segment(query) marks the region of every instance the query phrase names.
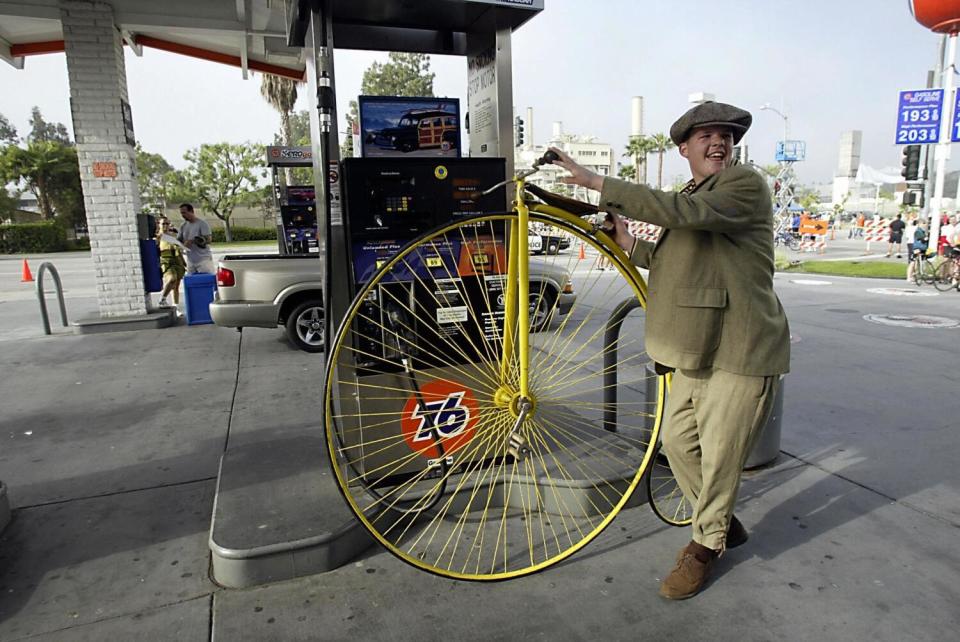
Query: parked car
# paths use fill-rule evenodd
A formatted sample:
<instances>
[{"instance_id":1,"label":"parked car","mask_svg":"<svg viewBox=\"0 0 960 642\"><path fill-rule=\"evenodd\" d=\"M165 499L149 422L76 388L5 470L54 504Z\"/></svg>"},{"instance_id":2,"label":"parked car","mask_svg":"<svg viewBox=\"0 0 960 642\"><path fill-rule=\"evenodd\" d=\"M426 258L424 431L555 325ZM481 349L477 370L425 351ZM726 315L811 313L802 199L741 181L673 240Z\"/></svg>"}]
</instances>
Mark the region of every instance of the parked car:
<instances>
[{"instance_id":1,"label":"parked car","mask_svg":"<svg viewBox=\"0 0 960 642\"><path fill-rule=\"evenodd\" d=\"M227 255L218 263L217 278L218 289L209 309L215 325L234 328L283 326L291 345L308 352L324 351L323 332L325 321L319 259L315 255ZM531 327L535 332L546 328L556 314L566 315L576 300L571 283L571 275L561 267L530 261L530 308Z\"/></svg>"}]
</instances>

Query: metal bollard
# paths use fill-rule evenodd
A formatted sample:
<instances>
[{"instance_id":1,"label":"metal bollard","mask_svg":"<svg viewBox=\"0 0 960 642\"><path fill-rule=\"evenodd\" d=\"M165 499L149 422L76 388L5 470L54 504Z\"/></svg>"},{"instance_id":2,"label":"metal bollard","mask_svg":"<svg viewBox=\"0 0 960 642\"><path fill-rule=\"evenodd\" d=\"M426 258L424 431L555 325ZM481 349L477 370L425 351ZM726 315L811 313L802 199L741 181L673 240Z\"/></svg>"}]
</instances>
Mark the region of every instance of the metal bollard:
<instances>
[{"instance_id":1,"label":"metal bollard","mask_svg":"<svg viewBox=\"0 0 960 642\"><path fill-rule=\"evenodd\" d=\"M53 277L55 282L62 323L64 327L68 327L68 323L61 281L57 270L53 264L48 262L45 262L40 265L36 279L37 287L37 293L40 305L41 315L45 334L50 335L51 331L48 313L46 306L46 301L44 296L43 279L45 271L49 270Z\"/></svg>"}]
</instances>

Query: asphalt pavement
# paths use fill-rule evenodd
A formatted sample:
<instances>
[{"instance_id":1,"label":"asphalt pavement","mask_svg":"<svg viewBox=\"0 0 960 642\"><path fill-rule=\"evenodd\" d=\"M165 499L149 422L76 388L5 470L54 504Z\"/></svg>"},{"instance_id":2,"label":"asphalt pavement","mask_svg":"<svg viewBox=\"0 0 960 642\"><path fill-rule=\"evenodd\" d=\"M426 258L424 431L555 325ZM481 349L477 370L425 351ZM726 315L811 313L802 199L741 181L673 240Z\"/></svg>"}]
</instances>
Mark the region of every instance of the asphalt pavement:
<instances>
[{"instance_id":1,"label":"asphalt pavement","mask_svg":"<svg viewBox=\"0 0 960 642\"><path fill-rule=\"evenodd\" d=\"M420 573L378 549L333 572L244 590L222 590L209 579L208 535L219 458L231 438L268 439L298 431L319 431L321 356L297 352L277 330L180 325L161 330L77 336L64 329L43 337L31 284L19 283L20 259L0 258L0 400L0 477L8 486L14 519L0 537L0 640L513 640L518 639L833 640L954 640L960 625L960 476L956 464L960 400L956 358L960 329L960 292L939 293L901 281L777 274L776 286L790 319L793 344L792 373L787 376L781 453L774 465L745 476L737 513L752 535L747 544L722 556L708 590L691 600L674 604L658 598L657 587L689 533L661 525L646 505L623 512L606 532L573 558L533 576L494 584L463 583ZM69 315L95 311L88 254L53 257L64 279ZM862 251L864 243L841 239L826 256Z\"/></svg>"}]
</instances>

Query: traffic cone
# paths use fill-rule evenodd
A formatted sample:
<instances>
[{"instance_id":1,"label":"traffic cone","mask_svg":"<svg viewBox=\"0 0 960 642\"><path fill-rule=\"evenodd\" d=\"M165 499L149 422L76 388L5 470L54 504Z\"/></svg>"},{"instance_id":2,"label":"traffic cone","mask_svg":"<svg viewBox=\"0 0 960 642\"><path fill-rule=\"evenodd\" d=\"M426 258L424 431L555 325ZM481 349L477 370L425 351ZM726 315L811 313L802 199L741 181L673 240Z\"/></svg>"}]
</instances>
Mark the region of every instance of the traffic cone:
<instances>
[{"instance_id":1,"label":"traffic cone","mask_svg":"<svg viewBox=\"0 0 960 642\"><path fill-rule=\"evenodd\" d=\"M21 282L33 282L34 280L33 276L29 267L27 259L23 259L22 274Z\"/></svg>"},{"instance_id":2,"label":"traffic cone","mask_svg":"<svg viewBox=\"0 0 960 642\"><path fill-rule=\"evenodd\" d=\"M582 260L586 258L584 243L581 243L579 249L579 253L578 260Z\"/></svg>"}]
</instances>

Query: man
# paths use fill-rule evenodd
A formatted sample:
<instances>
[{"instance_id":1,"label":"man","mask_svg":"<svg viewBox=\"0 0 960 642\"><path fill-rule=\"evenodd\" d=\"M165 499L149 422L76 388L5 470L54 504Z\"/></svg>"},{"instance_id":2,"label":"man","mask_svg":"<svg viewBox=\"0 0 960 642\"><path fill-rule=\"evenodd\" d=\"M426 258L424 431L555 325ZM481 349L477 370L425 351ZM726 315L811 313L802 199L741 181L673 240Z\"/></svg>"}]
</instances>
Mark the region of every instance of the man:
<instances>
[{"instance_id":1,"label":"man","mask_svg":"<svg viewBox=\"0 0 960 642\"><path fill-rule=\"evenodd\" d=\"M750 167L733 166L733 148L753 121L749 112L722 103L706 102L688 111L671 127L670 135L689 164L693 178L680 193L661 191L592 173L558 150L557 164L571 173L564 181L600 191L600 207L613 213L663 226L664 230L656 245L631 237L622 216L614 216L614 238L636 264L649 267L649 300L646 321L646 347L659 372L676 369L665 413L663 448L681 488L694 507L691 542L679 553L675 567L661 583L660 594L669 599L690 598L703 588L715 559L726 549L745 543L748 534L732 513L745 461L769 414L781 375L789 370L789 331L784 311L773 290L774 259L772 202L764 179Z\"/></svg>"},{"instance_id":2,"label":"man","mask_svg":"<svg viewBox=\"0 0 960 642\"><path fill-rule=\"evenodd\" d=\"M917 221L915 216L911 216L906 225L903 232L903 238L906 242L907 246L907 252L908 272L909 270L909 264L912 263L915 233L917 228ZM911 280L908 276L907 281Z\"/></svg>"},{"instance_id":3,"label":"man","mask_svg":"<svg viewBox=\"0 0 960 642\"><path fill-rule=\"evenodd\" d=\"M184 220L177 237L186 247L186 270L188 274L201 273L214 273L215 269L211 250L209 246L212 239L212 234L208 223L196 216L192 204L184 203L179 206L180 214Z\"/></svg>"},{"instance_id":4,"label":"man","mask_svg":"<svg viewBox=\"0 0 960 642\"><path fill-rule=\"evenodd\" d=\"M902 254L902 236L906 225L902 219L902 214L897 214L896 218L889 224L889 237L887 257L891 257L895 244L897 248L897 258L900 259Z\"/></svg>"}]
</instances>

